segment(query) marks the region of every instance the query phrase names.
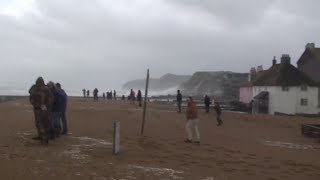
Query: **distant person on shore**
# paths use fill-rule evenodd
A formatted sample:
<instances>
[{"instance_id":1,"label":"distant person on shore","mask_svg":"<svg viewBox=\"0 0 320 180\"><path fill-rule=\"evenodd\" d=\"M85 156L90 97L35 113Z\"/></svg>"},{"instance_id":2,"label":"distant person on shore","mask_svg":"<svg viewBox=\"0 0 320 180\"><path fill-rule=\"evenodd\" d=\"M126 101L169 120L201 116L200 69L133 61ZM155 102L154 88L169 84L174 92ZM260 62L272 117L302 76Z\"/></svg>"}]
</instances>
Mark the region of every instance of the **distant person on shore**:
<instances>
[{"instance_id":1,"label":"distant person on shore","mask_svg":"<svg viewBox=\"0 0 320 180\"><path fill-rule=\"evenodd\" d=\"M185 139L186 144L187 143L191 143L192 141L193 132L195 133L197 140L196 139L195 143L200 143L200 136L198 128L198 109L196 103L194 102L193 101L192 97L189 97L187 101L188 106L186 112L187 121L186 126L187 139Z\"/></svg>"},{"instance_id":2,"label":"distant person on shore","mask_svg":"<svg viewBox=\"0 0 320 180\"><path fill-rule=\"evenodd\" d=\"M90 93L89 89L88 91L87 89L87 97L89 97Z\"/></svg>"},{"instance_id":3,"label":"distant person on shore","mask_svg":"<svg viewBox=\"0 0 320 180\"><path fill-rule=\"evenodd\" d=\"M177 102L178 112L181 113L181 109L182 99L182 93L181 95L180 90L177 90Z\"/></svg>"},{"instance_id":4,"label":"distant person on shore","mask_svg":"<svg viewBox=\"0 0 320 180\"><path fill-rule=\"evenodd\" d=\"M86 95L86 89L81 90L83 91L83 96L85 99Z\"/></svg>"},{"instance_id":5,"label":"distant person on shore","mask_svg":"<svg viewBox=\"0 0 320 180\"><path fill-rule=\"evenodd\" d=\"M249 104L249 111L248 109L249 113L249 114L253 114L252 111L253 113L253 108L254 100L251 100Z\"/></svg>"},{"instance_id":6,"label":"distant person on shore","mask_svg":"<svg viewBox=\"0 0 320 180\"><path fill-rule=\"evenodd\" d=\"M60 122L61 112L61 97L55 84L51 81L49 81L47 85L53 95L54 99L53 104L51 110L50 118L51 120L51 130L50 128L51 135L50 139L55 139L55 138L60 136L61 126L59 120Z\"/></svg>"},{"instance_id":7,"label":"distant person on shore","mask_svg":"<svg viewBox=\"0 0 320 180\"><path fill-rule=\"evenodd\" d=\"M114 100L117 100L116 95L116 90L114 90L113 93Z\"/></svg>"},{"instance_id":8,"label":"distant person on shore","mask_svg":"<svg viewBox=\"0 0 320 180\"><path fill-rule=\"evenodd\" d=\"M205 95L204 101L206 112L209 113L210 109L211 100L209 96L207 95Z\"/></svg>"},{"instance_id":9,"label":"distant person on shore","mask_svg":"<svg viewBox=\"0 0 320 180\"><path fill-rule=\"evenodd\" d=\"M95 88L93 92L94 97L94 101L98 101L98 92L99 92L97 88Z\"/></svg>"},{"instance_id":10,"label":"distant person on shore","mask_svg":"<svg viewBox=\"0 0 320 180\"><path fill-rule=\"evenodd\" d=\"M105 99L105 93L103 91L103 99Z\"/></svg>"},{"instance_id":11,"label":"distant person on shore","mask_svg":"<svg viewBox=\"0 0 320 180\"><path fill-rule=\"evenodd\" d=\"M129 100L130 98L130 103L133 104L134 104L135 98L135 93L131 88L130 93L130 94L129 98L130 96Z\"/></svg>"},{"instance_id":12,"label":"distant person on shore","mask_svg":"<svg viewBox=\"0 0 320 180\"><path fill-rule=\"evenodd\" d=\"M66 115L67 101L68 97L65 91L61 88L61 84L60 83L56 83L56 86L58 90L58 93L60 97L60 112L61 112L60 116L62 123L62 135L66 135L68 133L68 129ZM57 121L57 125L59 125L61 130L60 122L60 118L58 123Z\"/></svg>"},{"instance_id":13,"label":"distant person on shore","mask_svg":"<svg viewBox=\"0 0 320 180\"><path fill-rule=\"evenodd\" d=\"M109 92L110 96L110 100L114 99L113 98L113 95L112 90Z\"/></svg>"},{"instance_id":14,"label":"distant person on shore","mask_svg":"<svg viewBox=\"0 0 320 180\"><path fill-rule=\"evenodd\" d=\"M143 106L142 105L142 94L140 90L138 90L137 97L137 99L139 103L139 107Z\"/></svg>"},{"instance_id":15,"label":"distant person on shore","mask_svg":"<svg viewBox=\"0 0 320 180\"><path fill-rule=\"evenodd\" d=\"M122 99L123 100L125 100L125 96L123 94Z\"/></svg>"},{"instance_id":16,"label":"distant person on shore","mask_svg":"<svg viewBox=\"0 0 320 180\"><path fill-rule=\"evenodd\" d=\"M218 102L214 102L214 108L216 112L216 118L218 123L217 126L219 126L223 124L222 119L221 121L221 117L222 111L220 105Z\"/></svg>"},{"instance_id":17,"label":"distant person on shore","mask_svg":"<svg viewBox=\"0 0 320 180\"><path fill-rule=\"evenodd\" d=\"M38 137L34 137L33 139L37 140L41 140L42 145L43 144L48 144L50 135L50 129L51 125L49 117L50 112L49 112L53 103L53 96L49 88L46 86L42 77L40 77L36 80L36 84L30 88L29 92L30 96L29 100L33 107L34 111L35 120L35 124L37 129Z\"/></svg>"}]
</instances>

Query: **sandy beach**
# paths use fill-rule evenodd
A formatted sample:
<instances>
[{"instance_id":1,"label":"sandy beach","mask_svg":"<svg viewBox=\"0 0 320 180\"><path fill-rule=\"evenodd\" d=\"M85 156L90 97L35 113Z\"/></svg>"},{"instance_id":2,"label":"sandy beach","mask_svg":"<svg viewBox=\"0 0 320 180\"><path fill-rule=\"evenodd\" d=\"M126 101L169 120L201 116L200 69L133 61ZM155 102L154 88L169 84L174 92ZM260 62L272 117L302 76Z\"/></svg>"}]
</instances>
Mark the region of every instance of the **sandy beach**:
<instances>
[{"instance_id":1,"label":"sandy beach","mask_svg":"<svg viewBox=\"0 0 320 180\"><path fill-rule=\"evenodd\" d=\"M31 139L36 133L32 108L27 99L22 99L0 103L0 179L6 180L17 179L31 180L42 179L70 179L125 180L144 179L148 180L183 179L208 180L250 179L285 180L320 179L320 144L318 140L301 136L301 123L320 123L320 118L310 118L295 116L250 115L243 113L223 112L222 118L225 123L220 127L216 127L215 112L205 113L203 109L199 110L199 127L201 138L201 144L188 144L183 142L185 135L185 113L178 114L174 106L149 103L144 136L140 136L142 109L125 101L112 101L102 100L94 103L92 99L70 98L67 113L70 134L49 142L48 146L42 145L37 141ZM121 122L120 134L121 144L120 154L112 155L112 146L113 124L116 120Z\"/></svg>"}]
</instances>

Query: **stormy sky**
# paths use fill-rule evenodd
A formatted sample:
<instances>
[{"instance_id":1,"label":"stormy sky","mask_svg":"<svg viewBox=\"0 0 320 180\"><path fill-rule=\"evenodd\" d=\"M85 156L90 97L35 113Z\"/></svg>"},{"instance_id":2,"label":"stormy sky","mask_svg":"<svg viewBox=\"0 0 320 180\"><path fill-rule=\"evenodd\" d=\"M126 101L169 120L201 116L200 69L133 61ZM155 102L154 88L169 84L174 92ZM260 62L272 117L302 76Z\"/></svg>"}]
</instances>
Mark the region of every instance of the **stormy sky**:
<instances>
[{"instance_id":1,"label":"stormy sky","mask_svg":"<svg viewBox=\"0 0 320 180\"><path fill-rule=\"evenodd\" d=\"M112 89L121 87L127 80L145 78L146 69L150 67L151 77L160 77L166 73L183 74L192 74L197 71L216 71L225 70L239 72L247 72L251 66L263 65L265 69L270 66L273 56L280 58L281 54L290 54L294 64L303 51L306 43L315 42L316 46L320 46L320 15L318 11L320 4L320 0L185 0L0 0L0 94L23 94L40 74L46 80L60 81L67 91L74 93L84 88Z\"/></svg>"}]
</instances>

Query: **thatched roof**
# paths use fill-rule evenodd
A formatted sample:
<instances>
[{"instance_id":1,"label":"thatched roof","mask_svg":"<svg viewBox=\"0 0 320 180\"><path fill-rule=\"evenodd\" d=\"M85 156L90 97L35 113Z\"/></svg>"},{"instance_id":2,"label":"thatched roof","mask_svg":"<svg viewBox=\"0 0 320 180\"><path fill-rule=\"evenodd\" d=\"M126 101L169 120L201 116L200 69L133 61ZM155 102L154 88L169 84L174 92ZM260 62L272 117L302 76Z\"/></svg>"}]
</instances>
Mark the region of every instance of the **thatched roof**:
<instances>
[{"instance_id":1,"label":"thatched roof","mask_svg":"<svg viewBox=\"0 0 320 180\"><path fill-rule=\"evenodd\" d=\"M305 74L289 63L283 63L279 64L276 64L269 68L268 70L264 71L255 78L252 83L253 86L298 86L302 85L317 86L317 84Z\"/></svg>"}]
</instances>

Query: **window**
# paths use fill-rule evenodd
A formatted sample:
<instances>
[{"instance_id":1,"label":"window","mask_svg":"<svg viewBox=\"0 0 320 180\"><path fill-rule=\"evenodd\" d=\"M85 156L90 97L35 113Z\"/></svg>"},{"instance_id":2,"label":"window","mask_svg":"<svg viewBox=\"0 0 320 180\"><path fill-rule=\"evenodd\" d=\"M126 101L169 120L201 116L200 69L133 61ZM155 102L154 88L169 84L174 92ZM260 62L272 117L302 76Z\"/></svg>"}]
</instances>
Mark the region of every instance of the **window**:
<instances>
[{"instance_id":1,"label":"window","mask_svg":"<svg viewBox=\"0 0 320 180\"><path fill-rule=\"evenodd\" d=\"M300 103L302 107L303 106L307 106L308 104L308 100L306 99L301 99Z\"/></svg>"},{"instance_id":2,"label":"window","mask_svg":"<svg viewBox=\"0 0 320 180\"><path fill-rule=\"evenodd\" d=\"M285 86L282 86L282 91L289 91L289 87Z\"/></svg>"},{"instance_id":3,"label":"window","mask_svg":"<svg viewBox=\"0 0 320 180\"><path fill-rule=\"evenodd\" d=\"M307 91L307 87L308 86L305 85L301 86L301 91Z\"/></svg>"}]
</instances>

